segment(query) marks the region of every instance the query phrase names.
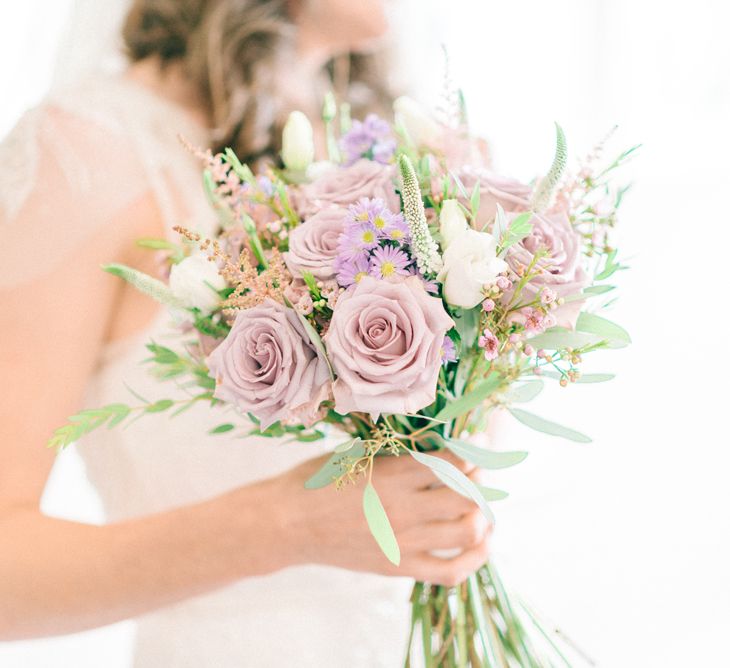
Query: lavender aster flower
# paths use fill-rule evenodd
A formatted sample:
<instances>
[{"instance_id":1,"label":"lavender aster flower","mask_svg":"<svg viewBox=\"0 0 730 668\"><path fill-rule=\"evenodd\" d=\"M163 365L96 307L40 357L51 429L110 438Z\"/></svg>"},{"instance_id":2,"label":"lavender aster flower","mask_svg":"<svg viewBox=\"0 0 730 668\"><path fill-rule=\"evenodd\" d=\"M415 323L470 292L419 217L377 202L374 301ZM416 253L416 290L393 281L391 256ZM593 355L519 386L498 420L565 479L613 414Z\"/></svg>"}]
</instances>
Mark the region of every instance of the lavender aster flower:
<instances>
[{"instance_id":1,"label":"lavender aster flower","mask_svg":"<svg viewBox=\"0 0 730 668\"><path fill-rule=\"evenodd\" d=\"M408 243L410 239L409 232L409 228L401 212L396 214L392 214L388 225L384 231L384 237L402 244Z\"/></svg>"},{"instance_id":2,"label":"lavender aster flower","mask_svg":"<svg viewBox=\"0 0 730 668\"><path fill-rule=\"evenodd\" d=\"M445 335L441 348L441 359L444 366L450 362L455 362L457 359L456 351L454 341L449 337Z\"/></svg>"},{"instance_id":3,"label":"lavender aster flower","mask_svg":"<svg viewBox=\"0 0 730 668\"><path fill-rule=\"evenodd\" d=\"M353 120L351 128L340 140L340 146L346 166L349 166L361 158L367 158L386 165L392 158L396 144L391 132L389 124L375 114L369 114L364 121Z\"/></svg>"},{"instance_id":4,"label":"lavender aster flower","mask_svg":"<svg viewBox=\"0 0 730 668\"><path fill-rule=\"evenodd\" d=\"M344 259L337 262L337 272L336 276L339 284L344 287L348 287L359 282L363 277L368 275L370 267L369 259L367 255L362 255L349 259Z\"/></svg>"},{"instance_id":5,"label":"lavender aster flower","mask_svg":"<svg viewBox=\"0 0 730 668\"><path fill-rule=\"evenodd\" d=\"M409 257L401 250L392 246L384 246L376 249L373 253L370 262L370 275L376 278L388 278L395 275L407 276L409 273L407 266L411 261Z\"/></svg>"}]
</instances>

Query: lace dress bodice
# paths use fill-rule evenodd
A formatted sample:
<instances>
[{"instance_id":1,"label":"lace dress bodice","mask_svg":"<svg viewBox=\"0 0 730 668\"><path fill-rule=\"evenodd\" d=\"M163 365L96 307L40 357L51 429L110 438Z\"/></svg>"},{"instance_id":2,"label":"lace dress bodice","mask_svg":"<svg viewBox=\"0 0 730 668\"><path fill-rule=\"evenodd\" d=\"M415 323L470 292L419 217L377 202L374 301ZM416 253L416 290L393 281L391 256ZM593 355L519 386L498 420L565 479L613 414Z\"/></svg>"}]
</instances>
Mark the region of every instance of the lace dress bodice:
<instances>
[{"instance_id":1,"label":"lace dress bodice","mask_svg":"<svg viewBox=\"0 0 730 668\"><path fill-rule=\"evenodd\" d=\"M171 238L171 226L178 224L208 232L215 221L203 194L198 165L178 141L178 133L201 147L207 144L205 132L177 107L122 77L89 81L51 99L25 116L0 149L0 200L13 253L3 257L0 282L24 280L31 268L12 259L24 251L39 259L38 264L50 264L105 224L111 212L152 189ZM229 587L138 618L135 666L142 668L214 667L389 668L402 664L408 625L409 581L311 565L291 568L263 577L249 578ZM209 429L227 420L222 412L200 405L176 417L148 416L124 428L94 432L77 445L89 479L101 497L108 521L113 522L189 504L281 472L326 450L332 443L301 444L254 437L207 436ZM131 400L126 386L148 399L174 395L175 386L154 381L141 361L148 356L144 345L151 339L164 343L170 331L167 313L160 312L144 332L107 346L88 385L85 402L89 407ZM79 224L69 229L41 234L12 225L16 212L30 206L40 225L56 206L75 207ZM38 192L37 182L53 174L54 182Z\"/></svg>"}]
</instances>

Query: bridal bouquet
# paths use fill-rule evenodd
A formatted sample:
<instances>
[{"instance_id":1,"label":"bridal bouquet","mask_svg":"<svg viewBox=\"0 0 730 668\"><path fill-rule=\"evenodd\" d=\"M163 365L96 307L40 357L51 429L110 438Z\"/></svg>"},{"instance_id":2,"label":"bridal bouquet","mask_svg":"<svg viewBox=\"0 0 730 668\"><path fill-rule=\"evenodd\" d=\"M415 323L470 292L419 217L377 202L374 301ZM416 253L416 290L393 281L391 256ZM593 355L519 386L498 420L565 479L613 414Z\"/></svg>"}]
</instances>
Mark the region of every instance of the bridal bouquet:
<instances>
[{"instance_id":1,"label":"bridal bouquet","mask_svg":"<svg viewBox=\"0 0 730 668\"><path fill-rule=\"evenodd\" d=\"M339 111L330 95L323 108L330 160L314 163L313 130L306 116L294 111L283 131L282 165L254 172L229 149L220 154L197 152L204 164L204 187L220 218L220 230L212 239L179 227L180 241L140 240L141 244L165 253L166 267L161 280L120 264L105 267L171 309L179 332L179 347L148 344L154 371L161 380L174 379L188 391L182 401L165 398L135 406L115 404L80 412L55 432L49 444L61 448L102 425L115 426L144 413L180 412L198 402L235 407L236 420L219 424L212 433L238 432L313 441L336 429L343 440L306 487L358 483L363 491L363 510L375 540L391 563L399 564L399 546L371 479L381 456L406 456L431 469L440 482L471 499L491 518L490 504L507 493L478 484L432 452L445 449L485 470L517 465L528 453L490 451L475 443L495 409L502 408L527 427L582 443L590 438L519 407L539 394L546 379L564 386L608 380L611 374L581 374L581 361L589 351L625 346L630 340L625 330L596 313L613 286L605 282L622 267L609 238L624 191L608 184L608 177L632 151L599 168L602 144L572 173L566 172L566 142L559 126L554 161L545 175L528 184L492 173L482 144L469 134L460 97L436 120L404 97L396 101L393 124L373 115L352 122L344 105ZM556 643L525 605L509 597L491 562L455 588L416 583L412 597L412 629L407 657L424 656L427 666L550 666L569 663Z\"/></svg>"}]
</instances>

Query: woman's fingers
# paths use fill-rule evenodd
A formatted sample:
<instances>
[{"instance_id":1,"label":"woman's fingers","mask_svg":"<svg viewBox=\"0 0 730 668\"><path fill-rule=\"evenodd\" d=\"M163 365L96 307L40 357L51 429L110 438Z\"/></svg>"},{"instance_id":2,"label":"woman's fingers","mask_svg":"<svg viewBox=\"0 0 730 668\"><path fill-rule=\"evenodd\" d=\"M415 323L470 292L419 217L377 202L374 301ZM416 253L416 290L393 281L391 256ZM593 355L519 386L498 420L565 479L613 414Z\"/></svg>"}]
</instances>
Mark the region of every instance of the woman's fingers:
<instances>
[{"instance_id":1,"label":"woman's fingers","mask_svg":"<svg viewBox=\"0 0 730 668\"><path fill-rule=\"evenodd\" d=\"M427 553L411 556L404 560L402 567L413 577L418 580L445 586L455 586L463 582L486 562L489 556L489 537L491 530L489 528L484 539L473 547L452 558L444 559Z\"/></svg>"},{"instance_id":2,"label":"woman's fingers","mask_svg":"<svg viewBox=\"0 0 730 668\"><path fill-rule=\"evenodd\" d=\"M461 550L470 549L481 543L485 538L490 529L491 524L479 509L475 509L456 520L450 521L437 521L414 527L400 533L398 537L402 552L407 553L437 550L459 549Z\"/></svg>"}]
</instances>

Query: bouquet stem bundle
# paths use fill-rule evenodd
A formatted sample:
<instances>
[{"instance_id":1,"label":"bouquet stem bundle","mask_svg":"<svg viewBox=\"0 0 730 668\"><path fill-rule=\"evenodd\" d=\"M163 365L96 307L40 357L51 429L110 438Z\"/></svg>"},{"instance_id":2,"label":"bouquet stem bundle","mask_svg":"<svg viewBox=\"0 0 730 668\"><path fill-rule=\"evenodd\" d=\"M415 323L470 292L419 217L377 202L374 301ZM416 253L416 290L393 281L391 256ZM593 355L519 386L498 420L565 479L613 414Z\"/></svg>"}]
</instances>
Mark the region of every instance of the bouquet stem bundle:
<instances>
[{"instance_id":1,"label":"bouquet stem bundle","mask_svg":"<svg viewBox=\"0 0 730 668\"><path fill-rule=\"evenodd\" d=\"M507 593L495 568L490 562L457 587L442 587L419 582L414 585L411 597L411 624L405 668L423 665L427 668L447 667L458 668L547 668L573 665L559 645L560 639L541 624L533 613ZM582 657L587 665L594 665L587 657Z\"/></svg>"}]
</instances>

